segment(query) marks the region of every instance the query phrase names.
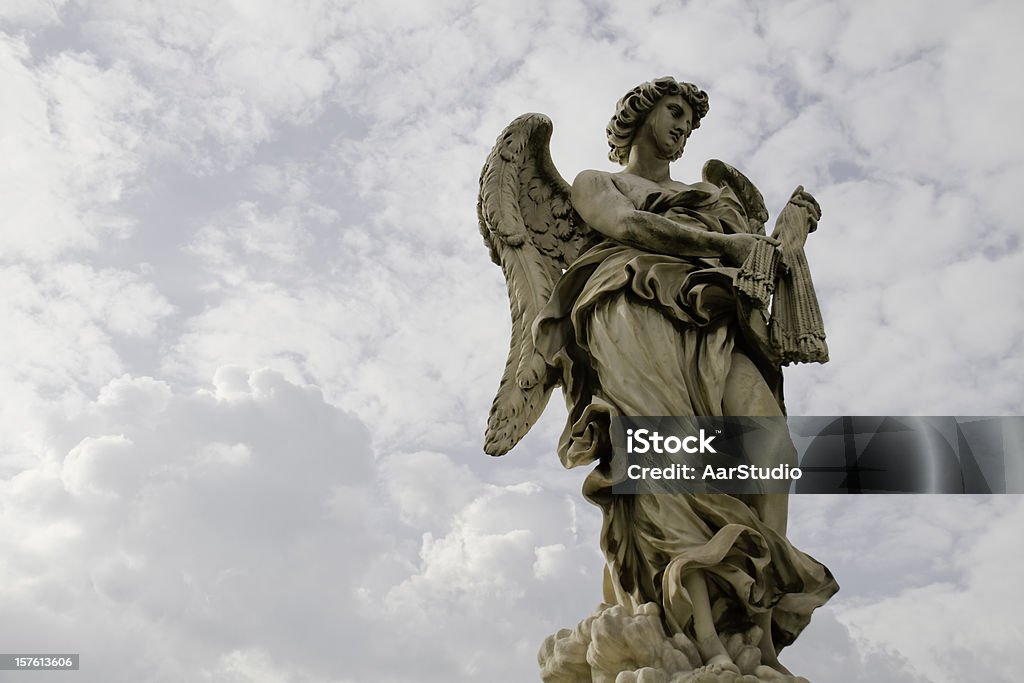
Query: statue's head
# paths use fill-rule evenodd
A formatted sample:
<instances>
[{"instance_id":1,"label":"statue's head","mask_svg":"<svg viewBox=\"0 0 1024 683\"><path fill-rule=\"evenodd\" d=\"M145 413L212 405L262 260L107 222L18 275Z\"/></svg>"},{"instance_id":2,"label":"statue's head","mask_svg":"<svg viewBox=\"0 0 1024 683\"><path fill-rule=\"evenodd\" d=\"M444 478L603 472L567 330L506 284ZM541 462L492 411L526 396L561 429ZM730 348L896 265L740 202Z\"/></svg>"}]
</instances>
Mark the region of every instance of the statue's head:
<instances>
[{"instance_id":1,"label":"statue's head","mask_svg":"<svg viewBox=\"0 0 1024 683\"><path fill-rule=\"evenodd\" d=\"M670 95L680 95L690 106L693 113L691 130L699 127L701 119L708 113L708 94L691 83L677 81L671 77L662 77L636 86L620 99L616 106L616 110L606 129L607 137L610 148L609 159L623 166L627 163L634 136L646 119L648 114L663 97ZM672 160L683 154L681 148Z\"/></svg>"}]
</instances>

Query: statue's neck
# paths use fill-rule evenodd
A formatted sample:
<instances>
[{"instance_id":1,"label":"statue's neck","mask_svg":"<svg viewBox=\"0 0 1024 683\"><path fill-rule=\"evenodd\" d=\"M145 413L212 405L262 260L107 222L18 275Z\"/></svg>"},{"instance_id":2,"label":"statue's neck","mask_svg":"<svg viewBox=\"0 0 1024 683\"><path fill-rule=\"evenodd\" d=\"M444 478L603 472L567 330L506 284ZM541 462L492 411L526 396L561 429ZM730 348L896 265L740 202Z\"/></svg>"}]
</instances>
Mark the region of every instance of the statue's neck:
<instances>
[{"instance_id":1,"label":"statue's neck","mask_svg":"<svg viewBox=\"0 0 1024 683\"><path fill-rule=\"evenodd\" d=\"M663 183L671 180L669 172L669 160L657 157L653 149L646 149L650 145L636 144L631 148L625 171L634 175L642 177L657 183Z\"/></svg>"}]
</instances>

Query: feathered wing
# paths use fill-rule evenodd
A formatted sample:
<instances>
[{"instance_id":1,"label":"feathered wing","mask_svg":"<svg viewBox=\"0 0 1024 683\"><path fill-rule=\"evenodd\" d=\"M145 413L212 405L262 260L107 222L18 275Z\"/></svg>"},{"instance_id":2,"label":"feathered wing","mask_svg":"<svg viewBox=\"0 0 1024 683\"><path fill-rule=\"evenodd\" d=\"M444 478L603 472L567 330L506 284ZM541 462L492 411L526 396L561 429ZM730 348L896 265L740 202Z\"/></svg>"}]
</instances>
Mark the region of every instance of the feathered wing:
<instances>
[{"instance_id":1,"label":"feathered wing","mask_svg":"<svg viewBox=\"0 0 1024 683\"><path fill-rule=\"evenodd\" d=\"M540 114L524 114L513 121L500 135L481 172L478 205L479 226L493 261L501 267L507 283L512 321L512 337L506 366L489 415L485 437L485 451L492 455L504 455L524 436L540 416L558 379L536 350L532 332L533 324L561 274L595 238L570 205L570 188L555 168L550 156L549 143L553 127L550 119Z\"/></svg>"},{"instance_id":2,"label":"feathered wing","mask_svg":"<svg viewBox=\"0 0 1024 683\"><path fill-rule=\"evenodd\" d=\"M720 187L727 186L734 192L744 207L748 222L749 232L759 234L765 234L765 224L769 217L762 194L746 176L730 165L717 159L711 159L704 164L702 171L703 180Z\"/></svg>"}]
</instances>

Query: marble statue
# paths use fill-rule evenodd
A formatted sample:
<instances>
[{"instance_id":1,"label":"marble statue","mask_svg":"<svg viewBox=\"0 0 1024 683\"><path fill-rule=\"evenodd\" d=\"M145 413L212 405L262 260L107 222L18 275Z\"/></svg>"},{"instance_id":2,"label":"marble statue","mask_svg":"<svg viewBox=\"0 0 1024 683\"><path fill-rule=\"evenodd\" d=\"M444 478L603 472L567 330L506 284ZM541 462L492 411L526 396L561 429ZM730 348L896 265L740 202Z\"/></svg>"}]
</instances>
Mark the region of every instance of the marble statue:
<instances>
[{"instance_id":1,"label":"marble statue","mask_svg":"<svg viewBox=\"0 0 1024 683\"><path fill-rule=\"evenodd\" d=\"M793 641L810 620L811 613L839 589L829 570L786 540L787 495L619 495L612 491L610 424L614 416L783 416L782 366L791 362L826 362L825 334L802 246L822 215L815 198L798 186L778 218L773 236L764 234L768 215L760 192L741 172L719 160L706 162L702 181L689 184L671 179L670 167L708 111L708 95L696 86L667 77L638 85L621 98L607 129L611 160L625 167L617 173L583 170L570 187L554 168L548 148L553 124L541 114L526 114L513 121L500 136L481 173L478 210L483 238L506 277L513 324L510 352L487 425L485 450L495 456L508 452L539 418L555 385L563 387L569 417L557 450L566 468L597 463L584 484L584 495L604 512L601 544L606 560L603 604L577 627L548 637L539 654L544 681L672 682L725 681L800 681L778 661L778 651Z\"/></svg>"}]
</instances>

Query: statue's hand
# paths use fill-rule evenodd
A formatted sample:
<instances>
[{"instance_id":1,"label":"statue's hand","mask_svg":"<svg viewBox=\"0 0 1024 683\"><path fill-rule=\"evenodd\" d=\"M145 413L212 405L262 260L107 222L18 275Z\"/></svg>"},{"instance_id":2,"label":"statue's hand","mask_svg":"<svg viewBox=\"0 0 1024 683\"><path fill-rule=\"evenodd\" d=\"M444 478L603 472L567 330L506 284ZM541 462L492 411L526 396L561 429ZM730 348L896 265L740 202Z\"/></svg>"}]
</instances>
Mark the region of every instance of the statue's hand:
<instances>
[{"instance_id":1,"label":"statue's hand","mask_svg":"<svg viewBox=\"0 0 1024 683\"><path fill-rule=\"evenodd\" d=\"M773 237L779 238L786 249L802 248L809 233L816 230L817 224L821 217L821 209L816 199L801 186L797 186L787 204L779 215Z\"/></svg>"},{"instance_id":2,"label":"statue's hand","mask_svg":"<svg viewBox=\"0 0 1024 683\"><path fill-rule=\"evenodd\" d=\"M723 235L722 261L727 265L736 266L742 266L750 252L759 241L768 241L781 252L783 247L779 239L762 235L745 233Z\"/></svg>"}]
</instances>

